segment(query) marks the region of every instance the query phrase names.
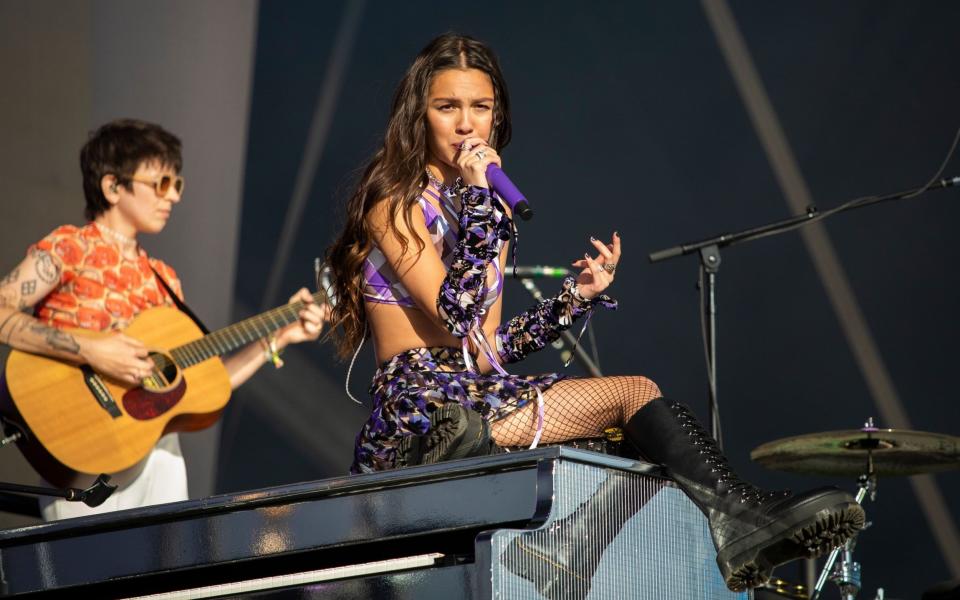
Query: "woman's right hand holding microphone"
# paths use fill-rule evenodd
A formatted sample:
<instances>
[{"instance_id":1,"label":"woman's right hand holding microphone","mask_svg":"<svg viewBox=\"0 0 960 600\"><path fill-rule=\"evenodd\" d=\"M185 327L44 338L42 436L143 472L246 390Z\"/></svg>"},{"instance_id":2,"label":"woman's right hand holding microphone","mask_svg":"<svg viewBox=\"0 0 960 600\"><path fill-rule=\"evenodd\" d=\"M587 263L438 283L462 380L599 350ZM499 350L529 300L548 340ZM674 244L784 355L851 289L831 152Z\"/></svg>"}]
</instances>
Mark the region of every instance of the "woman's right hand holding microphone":
<instances>
[{"instance_id":1,"label":"woman's right hand holding microphone","mask_svg":"<svg viewBox=\"0 0 960 600\"><path fill-rule=\"evenodd\" d=\"M488 165L493 164L502 167L501 159L497 153L484 139L477 137L465 139L462 143L457 159L464 185L488 188L489 184L486 175Z\"/></svg>"}]
</instances>

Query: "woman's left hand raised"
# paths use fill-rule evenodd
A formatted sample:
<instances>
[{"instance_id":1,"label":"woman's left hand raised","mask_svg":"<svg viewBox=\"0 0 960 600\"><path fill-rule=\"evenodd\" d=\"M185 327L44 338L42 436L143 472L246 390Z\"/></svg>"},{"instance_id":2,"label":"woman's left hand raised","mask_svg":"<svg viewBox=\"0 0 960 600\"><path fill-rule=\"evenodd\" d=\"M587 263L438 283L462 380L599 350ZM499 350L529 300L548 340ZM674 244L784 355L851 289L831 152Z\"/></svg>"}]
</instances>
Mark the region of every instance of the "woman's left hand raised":
<instances>
[{"instance_id":1,"label":"woman's left hand raised","mask_svg":"<svg viewBox=\"0 0 960 600\"><path fill-rule=\"evenodd\" d=\"M292 344L316 340L322 331L325 321L329 319L330 307L326 304L317 304L306 288L302 288L290 298L290 303L301 301L303 305L300 311L298 321L287 326L280 330L277 335L277 344L279 348Z\"/></svg>"},{"instance_id":2,"label":"woman's left hand raised","mask_svg":"<svg viewBox=\"0 0 960 600\"><path fill-rule=\"evenodd\" d=\"M615 272L621 256L621 242L619 234L614 231L611 244L605 244L601 241L591 237L591 242L598 252L597 257L591 257L589 253L585 254L584 258L571 263L574 267L582 269L576 281L579 294L584 298L591 299L603 292L613 281L615 277Z\"/></svg>"}]
</instances>

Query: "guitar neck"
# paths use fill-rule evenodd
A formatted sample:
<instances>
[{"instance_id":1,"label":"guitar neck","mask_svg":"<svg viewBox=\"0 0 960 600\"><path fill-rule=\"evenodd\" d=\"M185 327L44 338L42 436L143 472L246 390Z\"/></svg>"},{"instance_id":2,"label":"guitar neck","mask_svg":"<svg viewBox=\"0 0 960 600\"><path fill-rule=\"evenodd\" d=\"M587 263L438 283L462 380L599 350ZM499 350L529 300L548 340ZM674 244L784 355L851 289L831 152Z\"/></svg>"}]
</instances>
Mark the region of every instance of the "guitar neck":
<instances>
[{"instance_id":1,"label":"guitar neck","mask_svg":"<svg viewBox=\"0 0 960 600\"><path fill-rule=\"evenodd\" d=\"M298 320L300 311L303 307L303 302L294 302L271 310L213 332L199 339L172 349L170 353L179 367L186 368L211 358L229 353L250 343L267 337L276 331ZM312 295L316 303L326 302L326 294L321 291Z\"/></svg>"}]
</instances>

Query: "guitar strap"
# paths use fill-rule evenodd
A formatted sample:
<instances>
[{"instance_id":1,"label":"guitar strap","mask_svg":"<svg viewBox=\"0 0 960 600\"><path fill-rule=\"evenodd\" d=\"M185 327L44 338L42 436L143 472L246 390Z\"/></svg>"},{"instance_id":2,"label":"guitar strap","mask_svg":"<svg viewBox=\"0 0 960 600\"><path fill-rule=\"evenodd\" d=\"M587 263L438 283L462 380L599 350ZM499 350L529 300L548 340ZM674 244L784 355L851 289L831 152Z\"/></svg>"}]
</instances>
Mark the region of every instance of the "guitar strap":
<instances>
[{"instance_id":1,"label":"guitar strap","mask_svg":"<svg viewBox=\"0 0 960 600\"><path fill-rule=\"evenodd\" d=\"M164 279L151 265L151 269L157 279L172 299L179 310L186 314L200 329L204 335L211 333L202 322L185 303L181 300Z\"/></svg>"}]
</instances>

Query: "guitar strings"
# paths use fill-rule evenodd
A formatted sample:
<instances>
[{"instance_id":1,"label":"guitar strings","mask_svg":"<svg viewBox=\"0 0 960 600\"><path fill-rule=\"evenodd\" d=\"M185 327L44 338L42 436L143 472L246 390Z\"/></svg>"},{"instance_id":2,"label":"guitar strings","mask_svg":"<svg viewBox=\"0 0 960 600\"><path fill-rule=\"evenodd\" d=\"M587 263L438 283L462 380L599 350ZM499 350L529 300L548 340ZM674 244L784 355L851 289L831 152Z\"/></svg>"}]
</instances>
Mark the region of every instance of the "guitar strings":
<instances>
[{"instance_id":1,"label":"guitar strings","mask_svg":"<svg viewBox=\"0 0 960 600\"><path fill-rule=\"evenodd\" d=\"M278 329L295 321L304 305L300 300L274 309L213 332L201 338L182 345L170 351L171 362L166 355L157 353L152 356L155 367L153 373L142 381L144 387L163 388L169 381L162 375L171 367L182 369L198 364L214 356L224 354L249 343L265 338ZM325 302L328 294L322 289L313 295L314 302ZM324 341L328 336L324 336L320 341Z\"/></svg>"}]
</instances>

